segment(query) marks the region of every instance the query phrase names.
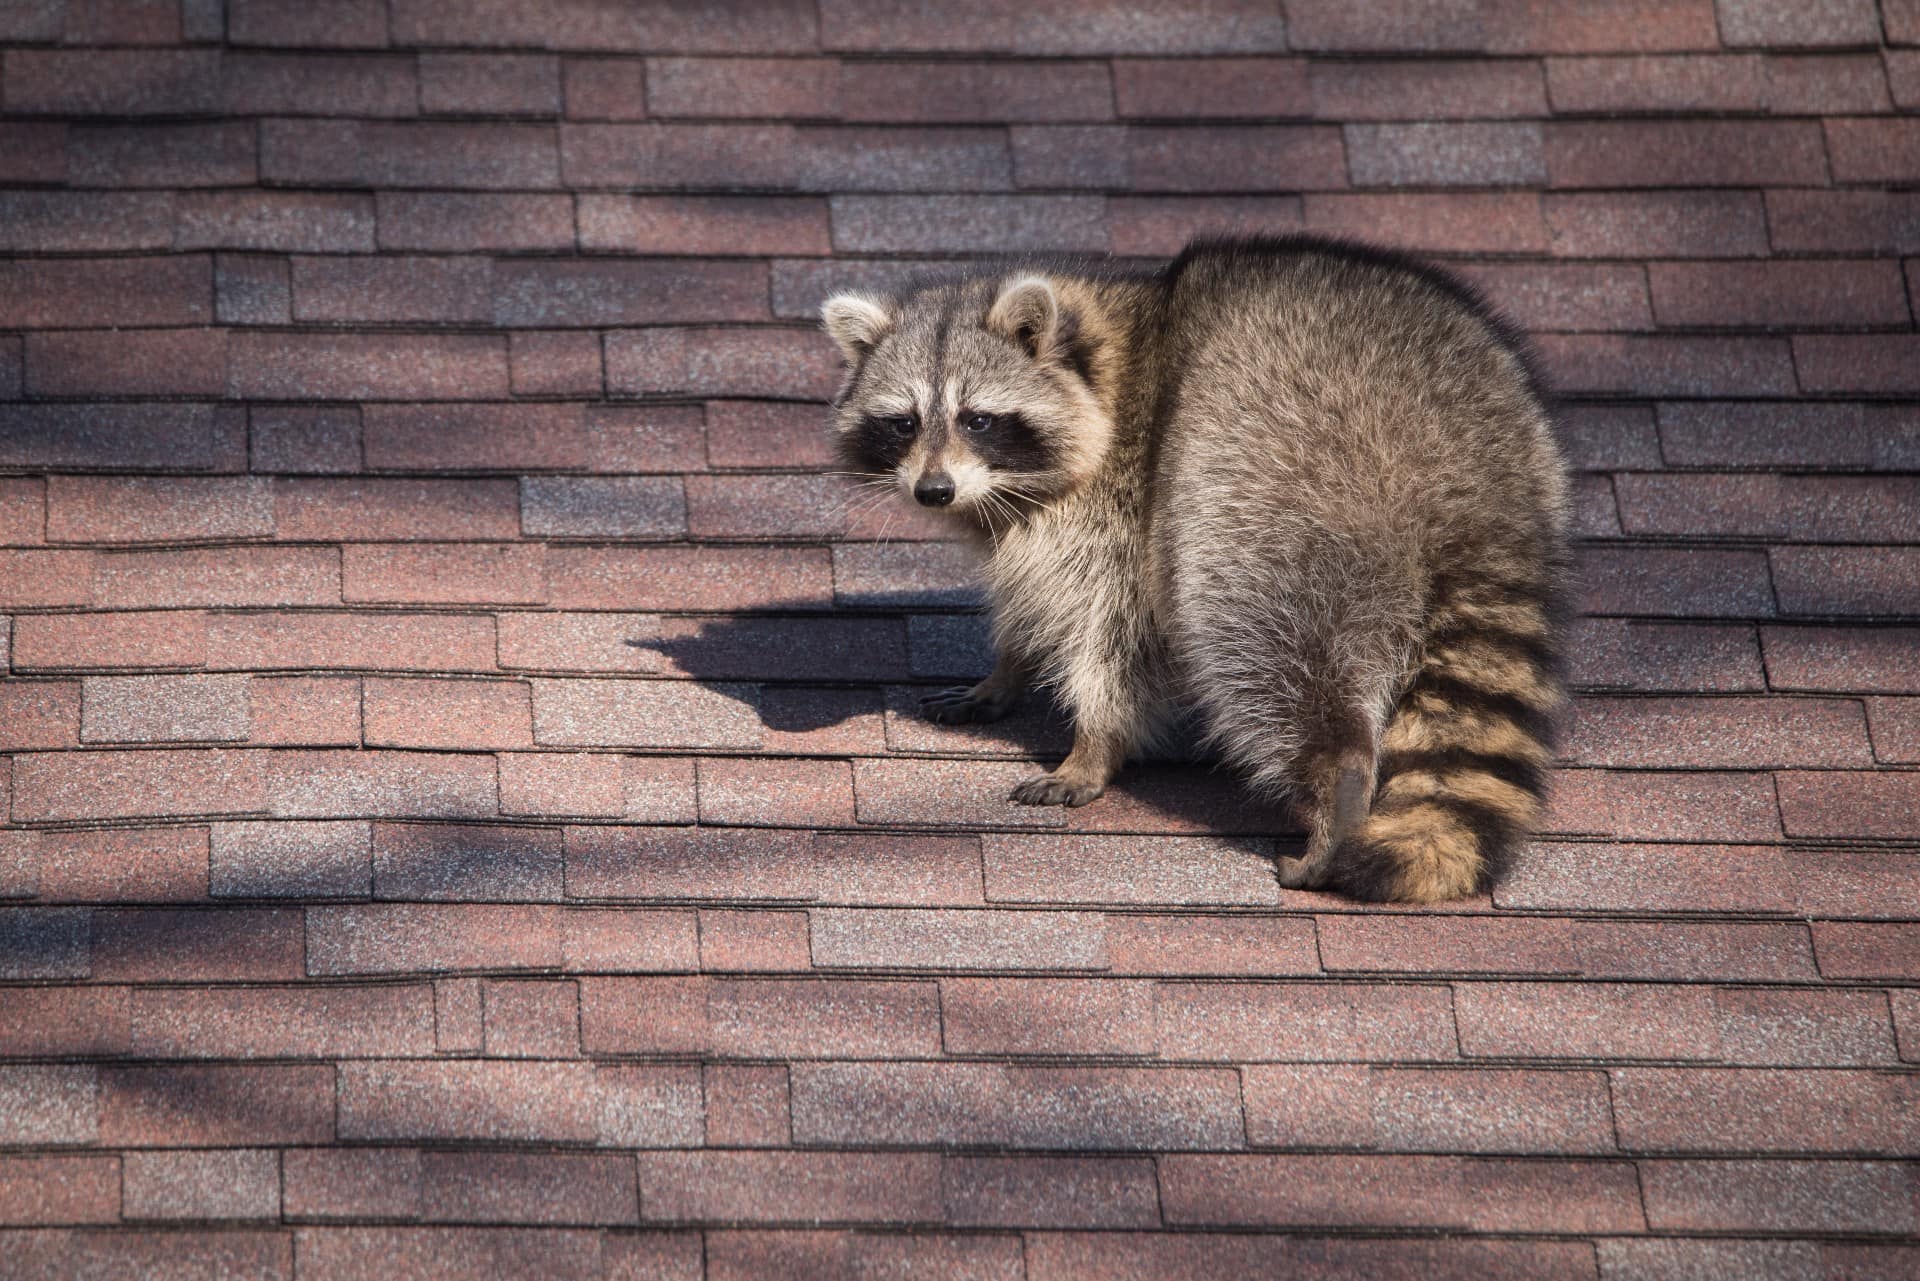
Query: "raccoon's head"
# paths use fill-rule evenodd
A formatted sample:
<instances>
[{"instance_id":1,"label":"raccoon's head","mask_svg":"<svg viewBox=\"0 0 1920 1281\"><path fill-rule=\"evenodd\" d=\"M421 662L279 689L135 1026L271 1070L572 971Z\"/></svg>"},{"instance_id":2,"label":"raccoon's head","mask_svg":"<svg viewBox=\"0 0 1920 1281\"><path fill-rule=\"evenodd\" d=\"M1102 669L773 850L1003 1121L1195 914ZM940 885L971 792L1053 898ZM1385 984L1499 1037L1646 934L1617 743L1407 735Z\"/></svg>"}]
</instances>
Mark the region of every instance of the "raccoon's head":
<instances>
[{"instance_id":1,"label":"raccoon's head","mask_svg":"<svg viewBox=\"0 0 1920 1281\"><path fill-rule=\"evenodd\" d=\"M948 507L986 523L1067 492L1097 469L1112 432L1112 420L1093 384L1101 352L1086 323L1093 299L1079 283L1026 274L927 287L894 299L842 293L823 304L823 323L847 360L847 376L835 403L835 428L843 459L859 475L893 481L923 506Z\"/></svg>"}]
</instances>

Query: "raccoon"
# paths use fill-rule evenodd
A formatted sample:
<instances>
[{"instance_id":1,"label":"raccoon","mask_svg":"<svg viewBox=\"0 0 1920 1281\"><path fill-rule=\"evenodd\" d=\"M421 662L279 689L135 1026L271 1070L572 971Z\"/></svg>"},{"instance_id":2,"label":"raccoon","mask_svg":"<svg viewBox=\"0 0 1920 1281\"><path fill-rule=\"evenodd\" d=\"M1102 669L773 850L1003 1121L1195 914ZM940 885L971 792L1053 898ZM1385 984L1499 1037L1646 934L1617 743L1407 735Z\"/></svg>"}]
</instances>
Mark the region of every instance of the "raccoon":
<instances>
[{"instance_id":1,"label":"raccoon","mask_svg":"<svg viewBox=\"0 0 1920 1281\"><path fill-rule=\"evenodd\" d=\"M823 323L847 361L832 420L839 448L854 473L947 513L981 550L998 662L985 681L927 699L925 713L941 722L996 720L1028 686L1048 687L1073 718L1073 750L1055 770L1017 785L1015 802L1080 806L1099 796L1127 757L1161 742L1186 715L1257 790L1292 800L1309 831L1304 853L1278 865L1283 885L1334 888L1361 899L1427 903L1480 890L1539 815L1559 687L1560 603L1567 562L1566 479L1542 385L1517 334L1462 283L1431 266L1359 243L1301 237L1196 240L1161 272L1130 272L1099 263L1038 262L967 277L916 281L896 298L844 293L823 304Z\"/></svg>"}]
</instances>

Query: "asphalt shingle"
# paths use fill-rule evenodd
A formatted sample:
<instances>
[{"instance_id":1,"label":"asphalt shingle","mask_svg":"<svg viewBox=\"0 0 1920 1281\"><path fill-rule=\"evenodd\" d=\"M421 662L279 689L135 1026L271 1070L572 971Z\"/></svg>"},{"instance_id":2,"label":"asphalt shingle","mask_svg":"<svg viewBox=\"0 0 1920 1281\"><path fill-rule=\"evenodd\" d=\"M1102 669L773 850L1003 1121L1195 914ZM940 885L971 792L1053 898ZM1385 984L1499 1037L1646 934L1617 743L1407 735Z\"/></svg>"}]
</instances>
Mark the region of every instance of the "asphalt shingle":
<instances>
[{"instance_id":1,"label":"asphalt shingle","mask_svg":"<svg viewBox=\"0 0 1920 1281\"><path fill-rule=\"evenodd\" d=\"M923 1275L1000 1281L1293 1274L1507 1277L1882 1276L1913 1271L1920 1066L1920 345L1920 52L1914 0L1188 4L743 0L672 6L391 0L68 0L0 11L0 1156L0 1253L21 1276L821 1278ZM1077 811L1012 806L1006 792L1070 742L1040 699L994 727L932 726L917 698L990 665L972 554L927 514L872 502L839 479L826 421L840 373L814 315L826 295L1011 251L1167 256L1198 231L1352 235L1439 257L1529 332L1561 397L1579 560L1561 760L1544 829L1484 896L1428 910L1384 909L1278 888L1271 860L1299 848L1291 817L1200 764L1156 758Z\"/></svg>"}]
</instances>

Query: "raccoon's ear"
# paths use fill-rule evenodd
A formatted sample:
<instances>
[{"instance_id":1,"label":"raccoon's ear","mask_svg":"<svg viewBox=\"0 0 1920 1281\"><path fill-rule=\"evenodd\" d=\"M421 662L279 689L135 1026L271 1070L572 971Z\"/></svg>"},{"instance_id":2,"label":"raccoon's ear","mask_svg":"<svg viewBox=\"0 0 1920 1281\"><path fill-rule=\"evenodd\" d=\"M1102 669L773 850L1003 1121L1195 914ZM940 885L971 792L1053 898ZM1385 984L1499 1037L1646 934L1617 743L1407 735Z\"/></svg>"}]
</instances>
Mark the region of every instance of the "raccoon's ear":
<instances>
[{"instance_id":1,"label":"raccoon's ear","mask_svg":"<svg viewBox=\"0 0 1920 1281\"><path fill-rule=\"evenodd\" d=\"M829 298L822 306L821 313L824 327L839 347L849 364L854 364L864 358L893 327L893 317L882 303L871 296L853 293L845 293Z\"/></svg>"},{"instance_id":2,"label":"raccoon's ear","mask_svg":"<svg viewBox=\"0 0 1920 1281\"><path fill-rule=\"evenodd\" d=\"M1061 324L1061 308L1056 294L1050 282L1041 276L1026 276L1011 281L1003 288L987 314L986 325L988 329L1020 344L1032 357L1043 358L1052 353L1059 344Z\"/></svg>"}]
</instances>

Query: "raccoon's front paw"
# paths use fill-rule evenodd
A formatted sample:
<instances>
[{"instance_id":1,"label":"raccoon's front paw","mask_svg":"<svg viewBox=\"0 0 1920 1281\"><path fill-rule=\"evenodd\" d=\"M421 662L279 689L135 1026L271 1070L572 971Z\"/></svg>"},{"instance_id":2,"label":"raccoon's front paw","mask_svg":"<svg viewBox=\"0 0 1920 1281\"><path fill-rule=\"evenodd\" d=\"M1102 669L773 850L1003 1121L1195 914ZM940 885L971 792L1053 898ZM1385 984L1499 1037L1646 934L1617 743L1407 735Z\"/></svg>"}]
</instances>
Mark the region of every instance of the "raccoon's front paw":
<instances>
[{"instance_id":1,"label":"raccoon's front paw","mask_svg":"<svg viewBox=\"0 0 1920 1281\"><path fill-rule=\"evenodd\" d=\"M1011 799L1018 803L1028 805L1063 805L1071 807L1083 806L1104 793L1104 786L1095 783L1075 781L1055 772L1023 781L1012 790Z\"/></svg>"},{"instance_id":2,"label":"raccoon's front paw","mask_svg":"<svg viewBox=\"0 0 1920 1281\"><path fill-rule=\"evenodd\" d=\"M1011 710L1016 698L1010 694L996 696L980 693L977 687L956 687L922 698L922 712L929 720L945 724L986 723L1000 720Z\"/></svg>"}]
</instances>

